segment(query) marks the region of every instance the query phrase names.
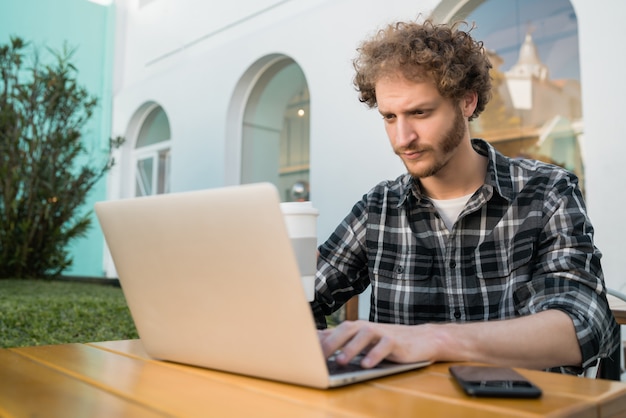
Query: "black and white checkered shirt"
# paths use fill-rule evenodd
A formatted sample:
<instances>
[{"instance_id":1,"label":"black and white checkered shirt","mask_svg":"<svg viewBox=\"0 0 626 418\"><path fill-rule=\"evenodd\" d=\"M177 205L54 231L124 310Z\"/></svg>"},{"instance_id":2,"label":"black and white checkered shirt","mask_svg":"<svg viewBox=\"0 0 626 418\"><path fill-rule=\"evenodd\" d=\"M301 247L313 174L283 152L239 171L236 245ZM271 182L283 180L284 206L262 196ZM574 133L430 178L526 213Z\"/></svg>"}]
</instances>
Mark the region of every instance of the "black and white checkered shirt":
<instances>
[{"instance_id":1,"label":"black and white checkered shirt","mask_svg":"<svg viewBox=\"0 0 626 418\"><path fill-rule=\"evenodd\" d=\"M352 296L372 285L370 321L414 325L429 322L466 322L513 318L552 309L562 310L572 318L583 356L583 367L590 366L599 356L606 357L618 342L618 327L607 304L599 251L593 244L593 231L575 175L563 169L531 160L507 158L483 140L473 140L473 149L489 158L485 184L470 198L452 229L448 230L430 200L421 192L419 184L409 174L378 184L361 199L325 243L321 245L316 284L316 299L312 306L318 327L326 327L325 316L338 309Z\"/></svg>"}]
</instances>

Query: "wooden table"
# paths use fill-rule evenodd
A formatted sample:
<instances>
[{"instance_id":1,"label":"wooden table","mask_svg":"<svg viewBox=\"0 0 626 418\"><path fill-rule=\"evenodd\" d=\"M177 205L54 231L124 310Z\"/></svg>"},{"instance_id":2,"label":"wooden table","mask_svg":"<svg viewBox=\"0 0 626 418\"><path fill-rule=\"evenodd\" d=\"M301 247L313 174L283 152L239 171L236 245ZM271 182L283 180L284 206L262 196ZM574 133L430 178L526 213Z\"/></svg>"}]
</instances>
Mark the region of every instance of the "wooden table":
<instances>
[{"instance_id":1,"label":"wooden table","mask_svg":"<svg viewBox=\"0 0 626 418\"><path fill-rule=\"evenodd\" d=\"M534 400L497 399L478 399L465 396L447 373L450 364L439 363L420 370L331 390L318 390L149 359L144 351L140 339L84 344L70 344L0 349L0 417L161 417L165 416L198 417L342 417L369 416L392 417L422 416L429 417L537 417L541 416L596 417L626 416L626 383L599 380L517 369L543 389L544 397Z\"/></svg>"}]
</instances>

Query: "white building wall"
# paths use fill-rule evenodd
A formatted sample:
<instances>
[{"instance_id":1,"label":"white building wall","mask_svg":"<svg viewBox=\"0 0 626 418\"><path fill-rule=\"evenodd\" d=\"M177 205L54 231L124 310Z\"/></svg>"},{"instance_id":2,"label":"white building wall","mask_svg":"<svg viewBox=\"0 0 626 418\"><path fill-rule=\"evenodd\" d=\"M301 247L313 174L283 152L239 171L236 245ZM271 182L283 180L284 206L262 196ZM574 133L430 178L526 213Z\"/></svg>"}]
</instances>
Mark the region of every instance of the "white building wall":
<instances>
[{"instance_id":1,"label":"white building wall","mask_svg":"<svg viewBox=\"0 0 626 418\"><path fill-rule=\"evenodd\" d=\"M171 8L167 4L175 0L156 0L139 10L136 0L127 5L126 15L119 20L126 22L126 36L122 47L125 67L121 81L115 88L113 133L125 134L133 113L146 101L155 101L161 105L170 119L172 135L172 191L179 191L226 185L226 126L228 106L239 79L250 66L261 57L278 53L291 57L303 68L311 94L311 179L312 199L321 212L319 223L320 237L326 237L352 206L374 183L386 178L394 178L404 170L402 164L390 150L380 118L375 110L369 111L358 100L352 84L352 60L357 43L368 33L394 19L414 18L430 4L432 9L437 1L423 1L421 9L406 1L305 0L281 2L281 6L222 31L215 27L206 29L207 33L218 32L191 45L156 61L154 57L163 55L171 46L168 36L172 29L165 23L161 31L155 31L151 25L159 26L153 10L150 19L138 18L147 8L158 7L172 20L194 22L190 15L202 14L204 6ZM139 40L142 26L154 36L154 44L168 44L167 48L150 47L151 55L141 50ZM345 184L339 187L337 179L345 179ZM346 167L355 167L353 172L346 172Z\"/></svg>"},{"instance_id":2,"label":"white building wall","mask_svg":"<svg viewBox=\"0 0 626 418\"><path fill-rule=\"evenodd\" d=\"M622 17L626 14L626 2L619 0L604 0L592 2L584 0L571 0L578 18L584 134L584 140L582 144L585 166L586 188L588 209L596 231L596 243L604 254L603 267L608 285L622 291L626 290L626 270L624 263L626 224L622 208L626 206L624 158L626 154L626 125L624 121L624 99L626 95L626 82L622 73L626 65L626 57L615 48L622 36L624 22Z\"/></svg>"},{"instance_id":3,"label":"white building wall","mask_svg":"<svg viewBox=\"0 0 626 418\"><path fill-rule=\"evenodd\" d=\"M358 102L352 83L352 60L358 42L377 28L390 21L416 18L420 13L427 16L440 1L380 0L251 0L218 4L196 0L154 0L139 10L139 0L131 0L118 5L118 41L114 92L113 135L126 134L134 113L146 102L154 101L163 107L170 120L172 136L172 192L221 186L232 182L233 156L228 154L228 110L239 79L258 59L271 54L283 54L292 58L301 66L307 79L311 97L311 199L320 212L318 227L320 241L327 237L357 199L380 180L397 176L405 170L400 161L391 151L379 115ZM626 152L625 129L621 119L622 100L626 95L626 84L621 74L626 58L613 47L621 36L621 16L626 15L626 3L621 0L571 0L578 17L585 131L583 144L589 211L597 231L597 244L605 254L604 265L608 284L619 289L626 287L626 275L622 266L621 242L626 233L626 222L622 220L620 209L625 203L621 156ZM111 198L125 197L124 189L111 184ZM112 177L124 178L122 162Z\"/></svg>"}]
</instances>

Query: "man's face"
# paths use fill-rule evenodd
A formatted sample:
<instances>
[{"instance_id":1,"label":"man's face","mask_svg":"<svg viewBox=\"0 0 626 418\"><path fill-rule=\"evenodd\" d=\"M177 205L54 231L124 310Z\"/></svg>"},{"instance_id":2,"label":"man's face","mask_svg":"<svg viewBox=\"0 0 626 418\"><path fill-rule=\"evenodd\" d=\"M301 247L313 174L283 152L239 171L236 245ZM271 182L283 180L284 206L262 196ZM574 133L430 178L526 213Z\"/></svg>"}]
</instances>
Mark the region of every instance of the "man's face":
<instances>
[{"instance_id":1,"label":"man's face","mask_svg":"<svg viewBox=\"0 0 626 418\"><path fill-rule=\"evenodd\" d=\"M376 97L379 111L383 117L386 131L394 151L403 161L408 171L413 177L420 178L435 176L447 167L459 145L465 139L469 139L468 123L459 105L441 96L433 83L429 81L419 82L412 82L401 76L380 79L376 84Z\"/></svg>"}]
</instances>

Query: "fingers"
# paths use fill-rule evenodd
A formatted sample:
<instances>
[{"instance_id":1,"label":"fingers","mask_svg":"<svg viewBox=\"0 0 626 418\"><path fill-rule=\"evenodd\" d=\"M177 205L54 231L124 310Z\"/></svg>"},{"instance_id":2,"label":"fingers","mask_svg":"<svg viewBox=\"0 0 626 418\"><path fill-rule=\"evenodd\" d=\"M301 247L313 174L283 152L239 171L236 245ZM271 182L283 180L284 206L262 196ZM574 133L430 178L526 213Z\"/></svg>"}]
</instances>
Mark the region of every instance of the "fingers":
<instances>
[{"instance_id":1,"label":"fingers","mask_svg":"<svg viewBox=\"0 0 626 418\"><path fill-rule=\"evenodd\" d=\"M361 320L357 321L345 321L335 328L318 332L325 357L329 357L337 352L336 360L341 364L346 364L363 352L364 356L361 362L362 367L369 368L374 367L384 359L402 363L427 359L436 361L436 348L431 341L432 330L426 326L411 326L375 323Z\"/></svg>"},{"instance_id":2,"label":"fingers","mask_svg":"<svg viewBox=\"0 0 626 418\"><path fill-rule=\"evenodd\" d=\"M369 351L371 347L378 343L380 337L368 323L357 324L351 328L352 333L352 337L340 348L341 352L337 357L337 361L341 364L346 364L352 360L356 356L365 352Z\"/></svg>"},{"instance_id":3,"label":"fingers","mask_svg":"<svg viewBox=\"0 0 626 418\"><path fill-rule=\"evenodd\" d=\"M368 352L362 361L362 366L368 368L373 367L390 354L393 344L389 338L383 338L376 325L365 321L345 321L337 327L319 336L325 356L327 357L337 352L336 361L341 364L346 364L351 361L354 357L364 352Z\"/></svg>"},{"instance_id":4,"label":"fingers","mask_svg":"<svg viewBox=\"0 0 626 418\"><path fill-rule=\"evenodd\" d=\"M357 329L354 322L350 321L344 321L335 328L324 330L320 336L320 340L325 357L329 357L338 350L343 349L344 345L352 338Z\"/></svg>"},{"instance_id":5,"label":"fingers","mask_svg":"<svg viewBox=\"0 0 626 418\"><path fill-rule=\"evenodd\" d=\"M371 348L361 362L361 366L365 368L369 368L374 367L383 360L389 357L393 350L394 345L391 339L383 336L382 338L379 338L378 343Z\"/></svg>"}]
</instances>

